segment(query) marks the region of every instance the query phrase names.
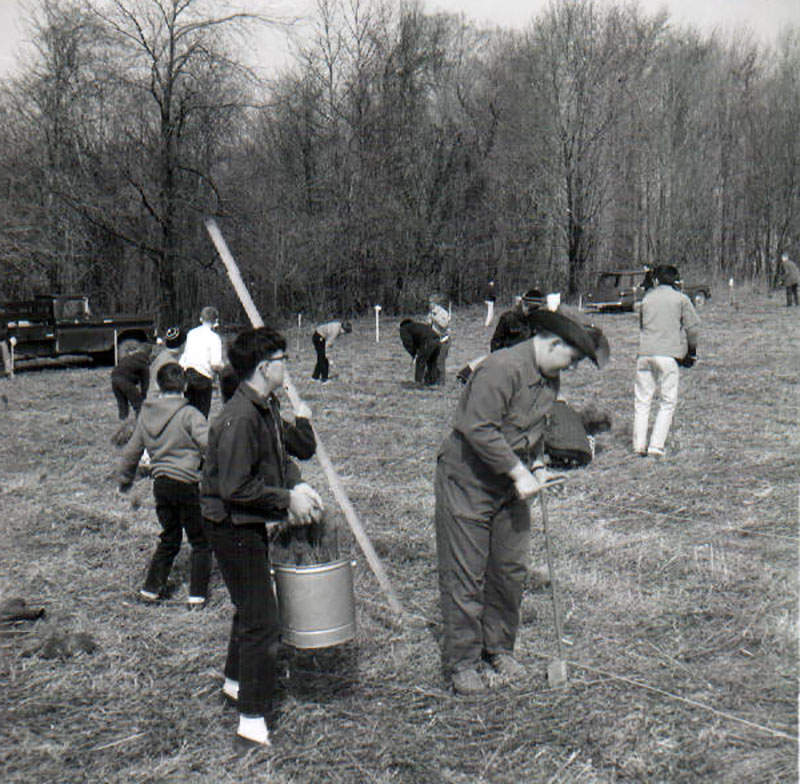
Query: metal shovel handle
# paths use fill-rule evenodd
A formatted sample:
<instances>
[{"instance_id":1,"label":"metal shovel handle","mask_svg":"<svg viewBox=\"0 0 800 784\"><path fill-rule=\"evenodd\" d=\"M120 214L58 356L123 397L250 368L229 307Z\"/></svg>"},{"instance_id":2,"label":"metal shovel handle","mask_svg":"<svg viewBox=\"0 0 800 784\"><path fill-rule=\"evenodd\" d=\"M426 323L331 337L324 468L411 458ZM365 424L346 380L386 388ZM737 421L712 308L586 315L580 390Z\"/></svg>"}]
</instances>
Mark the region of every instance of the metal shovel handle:
<instances>
[{"instance_id":1,"label":"metal shovel handle","mask_svg":"<svg viewBox=\"0 0 800 784\"><path fill-rule=\"evenodd\" d=\"M542 489L539 493L545 539L546 551L553 603L555 628L556 628L558 653L560 659L564 659L563 650L563 636L558 585L554 568L552 550L553 550L549 527L549 522L547 509L546 490Z\"/></svg>"}]
</instances>

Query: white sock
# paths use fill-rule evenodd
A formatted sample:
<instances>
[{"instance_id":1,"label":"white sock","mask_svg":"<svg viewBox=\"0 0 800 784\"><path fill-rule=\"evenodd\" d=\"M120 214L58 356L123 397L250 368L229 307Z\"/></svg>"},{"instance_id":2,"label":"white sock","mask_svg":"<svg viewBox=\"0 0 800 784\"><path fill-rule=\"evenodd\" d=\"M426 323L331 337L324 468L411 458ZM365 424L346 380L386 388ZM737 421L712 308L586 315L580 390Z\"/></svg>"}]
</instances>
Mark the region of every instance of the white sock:
<instances>
[{"instance_id":1,"label":"white sock","mask_svg":"<svg viewBox=\"0 0 800 784\"><path fill-rule=\"evenodd\" d=\"M248 716L240 713L237 735L241 737L256 743L267 746L271 745L270 743L269 734L265 720L263 716Z\"/></svg>"},{"instance_id":2,"label":"white sock","mask_svg":"<svg viewBox=\"0 0 800 784\"><path fill-rule=\"evenodd\" d=\"M239 683L233 680L226 677L222 689L226 695L234 700L238 700L239 688Z\"/></svg>"}]
</instances>

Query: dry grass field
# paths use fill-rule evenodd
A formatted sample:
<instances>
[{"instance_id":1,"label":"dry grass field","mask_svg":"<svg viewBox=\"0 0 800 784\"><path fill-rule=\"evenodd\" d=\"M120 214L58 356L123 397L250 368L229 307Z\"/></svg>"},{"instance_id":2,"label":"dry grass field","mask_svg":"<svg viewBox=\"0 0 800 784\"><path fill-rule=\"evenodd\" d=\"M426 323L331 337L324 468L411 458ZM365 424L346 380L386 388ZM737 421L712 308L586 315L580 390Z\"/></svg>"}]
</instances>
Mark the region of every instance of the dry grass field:
<instances>
[{"instance_id":1,"label":"dry grass field","mask_svg":"<svg viewBox=\"0 0 800 784\"><path fill-rule=\"evenodd\" d=\"M243 752L232 743L237 714L220 698L221 674L230 615L227 593L215 572L210 603L201 613L186 611L187 552L175 562L173 599L153 608L134 598L158 534L149 479L141 479L130 496L118 496L114 479L116 412L107 368L52 365L0 380L0 602L17 596L46 609L44 618L0 628L0 779L5 782L416 782L796 782L798 777L798 501L800 309L787 310L780 299L752 293L735 306L714 299L704 309L698 366L681 374L681 399L664 461L634 458L630 452L637 319L632 314L599 316L612 345L612 361L602 373L587 363L563 376L563 396L579 408L592 401L615 417L612 431L599 436L596 460L571 474L563 493L551 497L549 507L563 601L570 677L566 688L549 689L544 672L556 649L550 593L533 579L524 599L518 653L531 675L518 691L498 685L487 697L464 699L450 693L440 671L432 480L436 447L447 431L460 389L454 373L463 362L485 352L489 337L480 307L454 313L448 384L444 389L416 389L397 332L398 319L384 318L376 345L373 318L365 318L331 350L333 380L325 386L309 380L314 359L309 337L288 329L293 378L314 411L316 426L408 615L395 618L364 557L344 528L345 551L356 559L357 637L352 643L314 653L284 649L272 749ZM533 567L546 563L538 506L530 550ZM312 459L303 473L333 503L319 463Z\"/></svg>"}]
</instances>

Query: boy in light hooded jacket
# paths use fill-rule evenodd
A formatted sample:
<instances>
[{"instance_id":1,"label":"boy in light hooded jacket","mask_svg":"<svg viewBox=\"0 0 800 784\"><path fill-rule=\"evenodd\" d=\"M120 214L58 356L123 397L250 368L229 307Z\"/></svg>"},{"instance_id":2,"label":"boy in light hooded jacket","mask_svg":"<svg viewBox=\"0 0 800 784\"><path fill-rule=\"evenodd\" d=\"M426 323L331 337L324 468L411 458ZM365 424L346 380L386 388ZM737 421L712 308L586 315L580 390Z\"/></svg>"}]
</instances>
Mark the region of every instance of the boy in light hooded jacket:
<instances>
[{"instance_id":1,"label":"boy in light hooded jacket","mask_svg":"<svg viewBox=\"0 0 800 784\"><path fill-rule=\"evenodd\" d=\"M211 564L211 552L203 530L199 501L199 485L202 464L208 441L208 422L201 412L184 398L185 381L184 371L177 362L170 362L159 368L156 379L161 393L157 397L145 399L132 436L123 453L118 471L120 491L124 493L132 486L138 464L144 449L149 453L156 511L162 530L159 543L152 557L144 585L139 592L140 599L155 603L165 595L167 578L180 548L184 530L192 548L190 582L188 603L190 608L202 609L206 600Z\"/></svg>"}]
</instances>

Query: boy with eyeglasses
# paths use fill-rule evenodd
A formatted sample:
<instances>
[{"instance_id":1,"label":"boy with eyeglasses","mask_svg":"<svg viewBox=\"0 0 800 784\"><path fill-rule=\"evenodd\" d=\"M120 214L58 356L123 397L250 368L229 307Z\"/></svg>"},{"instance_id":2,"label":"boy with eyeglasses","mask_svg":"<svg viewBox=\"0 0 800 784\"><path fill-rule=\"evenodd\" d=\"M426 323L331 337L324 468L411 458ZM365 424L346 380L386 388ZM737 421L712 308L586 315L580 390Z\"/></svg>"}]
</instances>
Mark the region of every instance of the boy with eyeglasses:
<instances>
[{"instance_id":1,"label":"boy with eyeglasses","mask_svg":"<svg viewBox=\"0 0 800 784\"><path fill-rule=\"evenodd\" d=\"M277 394L285 381L286 339L270 327L242 331L231 344L227 355L241 382L218 417L211 423L208 450L201 486L201 503L205 530L235 608L224 672L223 694L237 703L240 715L237 736L245 741L266 746L270 744L266 718L270 712L276 677L276 661L280 630L278 613L269 566L268 524L308 525L321 519L323 508L319 495L301 479L300 469L290 458L309 459L317 449L307 405L297 407L292 425L282 419Z\"/></svg>"}]
</instances>

